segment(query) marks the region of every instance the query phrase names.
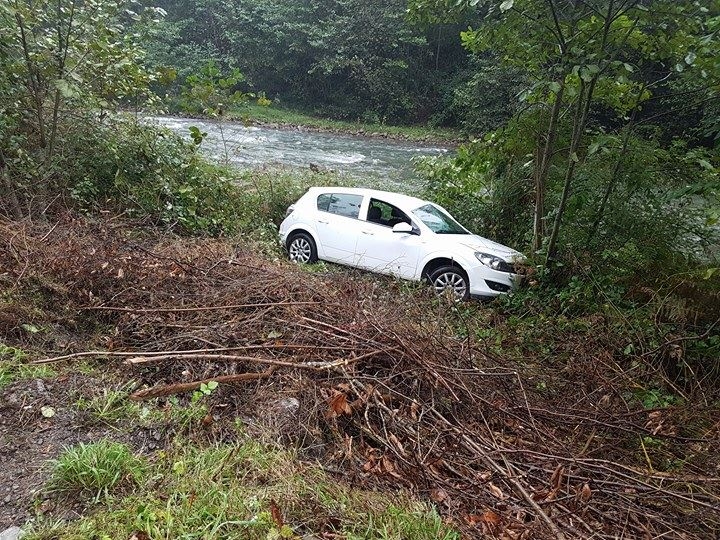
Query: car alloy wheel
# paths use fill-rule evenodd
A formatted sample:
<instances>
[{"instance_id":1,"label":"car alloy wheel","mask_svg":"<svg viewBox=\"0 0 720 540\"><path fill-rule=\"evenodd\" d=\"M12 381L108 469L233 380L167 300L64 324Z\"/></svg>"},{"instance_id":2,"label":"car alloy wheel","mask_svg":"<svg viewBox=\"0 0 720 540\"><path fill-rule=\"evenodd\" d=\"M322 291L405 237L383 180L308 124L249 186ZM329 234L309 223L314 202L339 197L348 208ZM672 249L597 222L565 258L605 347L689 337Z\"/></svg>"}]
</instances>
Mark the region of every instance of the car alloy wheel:
<instances>
[{"instance_id":1,"label":"car alloy wheel","mask_svg":"<svg viewBox=\"0 0 720 540\"><path fill-rule=\"evenodd\" d=\"M292 237L288 245L288 251L290 260L299 263L312 263L317 261L317 255L314 240L306 234L300 233Z\"/></svg>"},{"instance_id":2,"label":"car alloy wheel","mask_svg":"<svg viewBox=\"0 0 720 540\"><path fill-rule=\"evenodd\" d=\"M441 296L449 292L458 300L466 300L469 296L468 279L463 272L457 268L448 266L440 268L432 273L430 280L436 294Z\"/></svg>"}]
</instances>

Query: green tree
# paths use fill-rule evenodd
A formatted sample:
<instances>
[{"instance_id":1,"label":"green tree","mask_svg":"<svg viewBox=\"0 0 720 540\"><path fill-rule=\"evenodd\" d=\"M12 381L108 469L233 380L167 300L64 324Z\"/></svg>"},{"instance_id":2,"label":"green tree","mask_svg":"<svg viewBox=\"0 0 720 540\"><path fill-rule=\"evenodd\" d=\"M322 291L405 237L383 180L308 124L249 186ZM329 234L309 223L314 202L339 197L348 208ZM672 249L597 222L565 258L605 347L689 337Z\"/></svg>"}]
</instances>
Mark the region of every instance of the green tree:
<instances>
[{"instance_id":1,"label":"green tree","mask_svg":"<svg viewBox=\"0 0 720 540\"><path fill-rule=\"evenodd\" d=\"M397 121L425 120L444 103L448 74L456 74L466 62L466 55L457 39L459 27L443 26L421 27L407 23L405 0L292 0L280 3L267 0L220 2L216 0L162 0L161 5L170 13L166 22L154 31L148 46L154 65L177 67L180 83L212 58L222 71L238 68L247 76L249 88L265 91L269 96L336 117Z\"/></svg>"},{"instance_id":2,"label":"green tree","mask_svg":"<svg viewBox=\"0 0 720 540\"><path fill-rule=\"evenodd\" d=\"M490 50L507 65L523 71L532 84L522 93L523 114L533 120L534 143L530 146L534 200L532 248L536 251L545 243L548 261L556 255L561 229L579 170L603 145L603 132L620 130L620 151L614 154L615 164L607 174L605 190L588 235L591 239L603 220L608 201L622 173L622 165L628 154L630 137L635 133L637 125L651 120L642 114L644 105L656 95L672 93L678 83L708 102L717 97L717 83L712 81L718 67L714 36L717 32L718 2L711 8L692 1L655 0L651 2L610 0L520 0L455 2L447 0L411 0L410 13L422 21L451 20L470 11L482 18L480 23L462 34L464 46L477 54ZM545 200L551 187L554 205L549 206ZM672 133L674 127L668 126L665 132Z\"/></svg>"},{"instance_id":3,"label":"green tree","mask_svg":"<svg viewBox=\"0 0 720 540\"><path fill-rule=\"evenodd\" d=\"M8 196L3 201L6 211L17 217L31 205L41 211L48 205L50 195L63 181L58 164L63 154L62 149L79 115L92 111L91 115L98 119L121 102L133 102L143 94L151 77L141 66L143 58L139 34L129 30L130 24L144 18L157 19L157 10L147 8L138 14L139 4L130 0L111 2L104 0L11 0L0 4L0 32L4 37L0 57L0 125L3 135L0 145L0 171Z\"/></svg>"}]
</instances>

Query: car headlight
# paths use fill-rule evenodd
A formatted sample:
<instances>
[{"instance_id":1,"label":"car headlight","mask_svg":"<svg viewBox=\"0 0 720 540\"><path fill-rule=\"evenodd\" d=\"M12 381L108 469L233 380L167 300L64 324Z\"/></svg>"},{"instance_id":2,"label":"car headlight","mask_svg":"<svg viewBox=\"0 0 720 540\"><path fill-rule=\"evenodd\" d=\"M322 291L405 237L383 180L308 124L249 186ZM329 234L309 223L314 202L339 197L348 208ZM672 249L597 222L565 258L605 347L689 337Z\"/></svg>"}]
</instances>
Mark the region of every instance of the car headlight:
<instances>
[{"instance_id":1,"label":"car headlight","mask_svg":"<svg viewBox=\"0 0 720 540\"><path fill-rule=\"evenodd\" d=\"M512 265L508 263L504 260L499 257L490 254L479 252L475 252L476 258L484 265L492 269L503 272L513 273L514 269Z\"/></svg>"}]
</instances>

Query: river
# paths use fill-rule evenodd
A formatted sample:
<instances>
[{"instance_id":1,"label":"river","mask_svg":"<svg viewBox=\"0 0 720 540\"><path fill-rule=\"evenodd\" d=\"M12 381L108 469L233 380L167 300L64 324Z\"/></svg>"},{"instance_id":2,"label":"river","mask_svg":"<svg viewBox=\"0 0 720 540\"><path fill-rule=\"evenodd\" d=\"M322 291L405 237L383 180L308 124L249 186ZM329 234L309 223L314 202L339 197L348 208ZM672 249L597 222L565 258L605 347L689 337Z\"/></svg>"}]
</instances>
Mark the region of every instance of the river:
<instances>
[{"instance_id":1,"label":"river","mask_svg":"<svg viewBox=\"0 0 720 540\"><path fill-rule=\"evenodd\" d=\"M276 166L310 168L337 172L351 178L352 182L362 185L407 191L419 185L420 181L414 171L413 160L420 157L442 155L452 151L447 147L376 138L310 131L302 128L272 128L260 126L248 126L240 122L204 120L174 117L155 116L146 118L150 121L166 127L190 140L189 127L194 126L207 134L201 145L202 151L212 159L242 167L259 167Z\"/></svg>"}]
</instances>

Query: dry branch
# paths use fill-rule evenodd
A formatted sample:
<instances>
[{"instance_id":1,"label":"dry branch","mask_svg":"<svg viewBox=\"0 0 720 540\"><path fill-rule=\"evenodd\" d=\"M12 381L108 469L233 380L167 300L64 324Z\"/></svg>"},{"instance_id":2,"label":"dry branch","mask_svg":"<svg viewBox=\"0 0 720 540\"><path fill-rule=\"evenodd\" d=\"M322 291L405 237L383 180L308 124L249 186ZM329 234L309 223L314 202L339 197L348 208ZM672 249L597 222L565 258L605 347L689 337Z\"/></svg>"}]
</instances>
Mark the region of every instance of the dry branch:
<instances>
[{"instance_id":1,"label":"dry branch","mask_svg":"<svg viewBox=\"0 0 720 540\"><path fill-rule=\"evenodd\" d=\"M156 387L151 388L135 392L129 396L131 400L136 401L168 396L198 390L203 384L207 384L213 381L222 384L231 384L253 380L257 380L269 378L276 369L274 365L263 372L257 373L247 373L232 375L222 375L208 379L183 383L179 383Z\"/></svg>"}]
</instances>

